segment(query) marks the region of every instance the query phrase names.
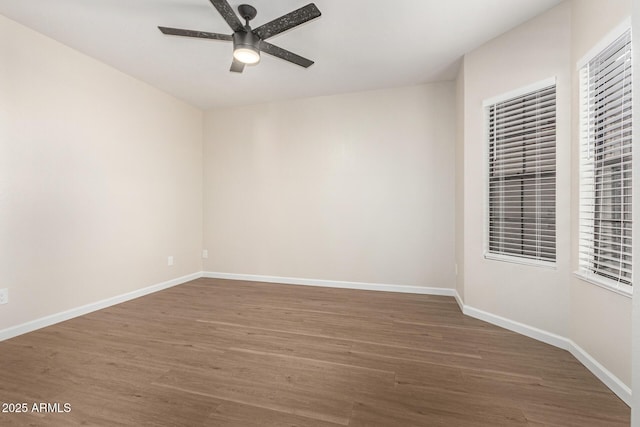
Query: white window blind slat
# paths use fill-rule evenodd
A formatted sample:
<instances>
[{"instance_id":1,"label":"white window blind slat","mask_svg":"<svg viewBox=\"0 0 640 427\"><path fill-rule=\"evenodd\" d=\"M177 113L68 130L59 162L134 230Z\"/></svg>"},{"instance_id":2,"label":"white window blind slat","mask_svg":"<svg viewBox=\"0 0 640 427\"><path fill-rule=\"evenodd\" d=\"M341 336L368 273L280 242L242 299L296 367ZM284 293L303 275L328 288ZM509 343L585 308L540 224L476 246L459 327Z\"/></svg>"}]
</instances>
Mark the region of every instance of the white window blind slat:
<instances>
[{"instance_id":1,"label":"white window blind slat","mask_svg":"<svg viewBox=\"0 0 640 427\"><path fill-rule=\"evenodd\" d=\"M545 120L553 120L555 111L546 106L544 109L537 109L534 104L530 109L522 110L517 113L513 112L510 116L505 114L497 116L495 115L490 118L490 120L495 126L495 131L499 132L514 125L514 120L522 120L522 123L531 125L536 124L545 123Z\"/></svg>"},{"instance_id":2,"label":"white window blind slat","mask_svg":"<svg viewBox=\"0 0 640 427\"><path fill-rule=\"evenodd\" d=\"M493 116L496 112L500 112L504 111L508 112L515 111L519 111L532 105L544 105L549 103L549 100L555 100L554 92L552 91L543 92L539 90L537 90L530 92L531 96L515 96L509 100L504 100L492 103L495 108L489 111L489 117ZM548 89L554 85L552 84L548 84Z\"/></svg>"},{"instance_id":3,"label":"white window blind slat","mask_svg":"<svg viewBox=\"0 0 640 427\"><path fill-rule=\"evenodd\" d=\"M489 181L487 250L489 254L509 256L539 261L555 262L556 256L556 177L556 86L552 85L493 104L487 105Z\"/></svg>"},{"instance_id":4,"label":"white window blind slat","mask_svg":"<svg viewBox=\"0 0 640 427\"><path fill-rule=\"evenodd\" d=\"M632 127L631 94L632 81L631 58L631 32L629 30L584 65L580 71L581 85L581 104L580 127L581 131L580 176L579 266L582 273L596 275L617 286L621 285L630 287L632 283L631 254L632 211L632 145L631 131Z\"/></svg>"},{"instance_id":5,"label":"white window blind slat","mask_svg":"<svg viewBox=\"0 0 640 427\"><path fill-rule=\"evenodd\" d=\"M537 137L540 145L538 149L543 149L549 146L555 146L555 140L554 129L547 131L542 131L537 133ZM501 150L506 153L513 151L517 151L521 150L522 144L522 138L514 138L514 142L509 143L507 138L503 138L504 145L501 146ZM490 152L492 154L494 153Z\"/></svg>"}]
</instances>

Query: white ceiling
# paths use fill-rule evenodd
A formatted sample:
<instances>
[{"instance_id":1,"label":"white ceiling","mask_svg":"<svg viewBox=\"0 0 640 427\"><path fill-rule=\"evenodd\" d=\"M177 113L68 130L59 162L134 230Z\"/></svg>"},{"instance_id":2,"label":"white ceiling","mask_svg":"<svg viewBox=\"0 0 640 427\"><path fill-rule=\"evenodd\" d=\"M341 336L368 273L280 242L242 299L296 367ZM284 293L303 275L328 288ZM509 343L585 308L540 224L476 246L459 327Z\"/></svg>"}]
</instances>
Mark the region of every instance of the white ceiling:
<instances>
[{"instance_id":1,"label":"white ceiling","mask_svg":"<svg viewBox=\"0 0 640 427\"><path fill-rule=\"evenodd\" d=\"M229 73L233 45L229 42L168 36L159 32L157 25L231 34L231 30L208 0L0 0L0 13L192 104L202 108L249 104L292 98L324 95L453 79L461 56L500 34L558 4L557 0L314 0L322 13L321 17L270 39L272 43L315 61L308 70L265 54L258 65L246 68L243 74ZM311 0L229 0L233 8L244 2L255 6L259 13L252 23L253 28L307 4Z\"/></svg>"}]
</instances>

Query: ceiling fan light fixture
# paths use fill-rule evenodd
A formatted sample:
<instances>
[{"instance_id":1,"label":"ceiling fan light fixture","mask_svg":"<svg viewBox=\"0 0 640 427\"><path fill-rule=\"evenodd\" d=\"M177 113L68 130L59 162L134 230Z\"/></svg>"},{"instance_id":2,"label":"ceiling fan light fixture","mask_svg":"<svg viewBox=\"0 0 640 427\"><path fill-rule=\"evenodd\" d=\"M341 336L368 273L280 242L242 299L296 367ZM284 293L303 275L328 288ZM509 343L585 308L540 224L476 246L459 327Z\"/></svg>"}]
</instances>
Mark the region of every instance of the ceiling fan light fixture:
<instances>
[{"instance_id":1,"label":"ceiling fan light fixture","mask_svg":"<svg viewBox=\"0 0 640 427\"><path fill-rule=\"evenodd\" d=\"M245 32L237 32L233 34L234 51L233 54L234 58L238 61L249 65L258 63L260 60L259 39L253 35L251 31Z\"/></svg>"},{"instance_id":2,"label":"ceiling fan light fixture","mask_svg":"<svg viewBox=\"0 0 640 427\"><path fill-rule=\"evenodd\" d=\"M245 64L249 65L258 63L260 60L260 55L259 51L253 49L248 47L239 47L234 50L233 55L235 59Z\"/></svg>"}]
</instances>

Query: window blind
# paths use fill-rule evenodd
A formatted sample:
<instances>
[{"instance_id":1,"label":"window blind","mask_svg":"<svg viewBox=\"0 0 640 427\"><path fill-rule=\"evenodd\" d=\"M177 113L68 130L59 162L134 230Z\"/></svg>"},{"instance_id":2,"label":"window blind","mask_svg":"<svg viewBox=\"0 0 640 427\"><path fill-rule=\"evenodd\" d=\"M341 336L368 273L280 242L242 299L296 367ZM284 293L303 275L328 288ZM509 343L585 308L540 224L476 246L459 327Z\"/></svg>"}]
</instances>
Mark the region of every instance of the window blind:
<instances>
[{"instance_id":1,"label":"window blind","mask_svg":"<svg viewBox=\"0 0 640 427\"><path fill-rule=\"evenodd\" d=\"M556 256L555 232L556 228L555 208L556 190L556 84L487 106L489 150L488 253L542 261L555 262Z\"/></svg>"},{"instance_id":2,"label":"window blind","mask_svg":"<svg viewBox=\"0 0 640 427\"><path fill-rule=\"evenodd\" d=\"M631 32L629 30L587 63L580 71L582 107L581 122L580 216L579 264L581 272L601 277L614 286L631 286L632 282L632 210L632 103Z\"/></svg>"}]
</instances>

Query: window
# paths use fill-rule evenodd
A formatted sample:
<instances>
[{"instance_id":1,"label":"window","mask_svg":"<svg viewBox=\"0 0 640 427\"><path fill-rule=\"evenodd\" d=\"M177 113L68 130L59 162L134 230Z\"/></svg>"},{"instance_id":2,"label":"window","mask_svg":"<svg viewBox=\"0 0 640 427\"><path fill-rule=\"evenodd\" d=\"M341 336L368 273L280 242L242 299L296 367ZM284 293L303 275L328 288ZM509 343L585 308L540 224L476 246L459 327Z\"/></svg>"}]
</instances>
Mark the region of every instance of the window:
<instances>
[{"instance_id":1,"label":"window","mask_svg":"<svg viewBox=\"0 0 640 427\"><path fill-rule=\"evenodd\" d=\"M499 102L485 104L487 112L489 153L488 176L488 215L487 258L509 259L519 262L532 262L537 264L554 263L556 258L556 217L555 213L556 183L556 85L547 81L542 87Z\"/></svg>"},{"instance_id":2,"label":"window","mask_svg":"<svg viewBox=\"0 0 640 427\"><path fill-rule=\"evenodd\" d=\"M581 275L600 284L631 293L632 280L632 217L632 195L632 121L631 31L627 30L611 44L588 61L580 70L582 107L581 122L580 191L580 215L579 266Z\"/></svg>"}]
</instances>

